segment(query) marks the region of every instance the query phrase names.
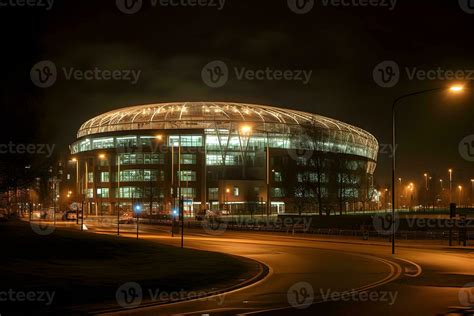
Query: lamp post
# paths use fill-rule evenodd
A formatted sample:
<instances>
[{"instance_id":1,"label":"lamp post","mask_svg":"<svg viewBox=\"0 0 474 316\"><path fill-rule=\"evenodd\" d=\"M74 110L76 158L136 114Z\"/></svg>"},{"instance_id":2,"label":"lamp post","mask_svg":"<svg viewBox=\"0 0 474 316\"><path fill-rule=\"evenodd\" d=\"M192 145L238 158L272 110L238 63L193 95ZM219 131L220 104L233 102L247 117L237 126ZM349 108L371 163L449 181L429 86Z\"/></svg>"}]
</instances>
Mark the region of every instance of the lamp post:
<instances>
[{"instance_id":1,"label":"lamp post","mask_svg":"<svg viewBox=\"0 0 474 316\"><path fill-rule=\"evenodd\" d=\"M101 187L95 192L98 193L100 192L100 201L99 205L100 211L100 215L102 218L103 214L103 204L102 206L103 198L103 188ZM104 154L99 154L99 156L98 156L100 160L105 161L107 160L107 156ZM102 179L99 180L101 180L100 183L102 183Z\"/></svg>"},{"instance_id":2,"label":"lamp post","mask_svg":"<svg viewBox=\"0 0 474 316\"><path fill-rule=\"evenodd\" d=\"M448 90L452 92L461 92L464 88L461 86L453 86L449 88L444 87L440 88L435 88L423 90L403 95L395 99L392 104L392 146L393 150L392 159L392 228L392 232L391 236L392 242L392 254L395 254L395 199L395 184L396 154L396 114L397 104L402 100L414 96L437 91Z\"/></svg>"},{"instance_id":3,"label":"lamp post","mask_svg":"<svg viewBox=\"0 0 474 316\"><path fill-rule=\"evenodd\" d=\"M398 178L399 183L399 187L400 189L398 193L398 207L401 207L402 203L403 190L402 183L402 178Z\"/></svg>"},{"instance_id":4,"label":"lamp post","mask_svg":"<svg viewBox=\"0 0 474 316\"><path fill-rule=\"evenodd\" d=\"M474 179L469 180L471 181L471 209L473 205L473 201L474 187Z\"/></svg>"},{"instance_id":5,"label":"lamp post","mask_svg":"<svg viewBox=\"0 0 474 316\"><path fill-rule=\"evenodd\" d=\"M228 196L230 192L230 189L228 188L226 188L225 192L226 192L225 196L225 200L224 203L226 207L227 211L229 215L231 214L229 206L229 198Z\"/></svg>"},{"instance_id":6,"label":"lamp post","mask_svg":"<svg viewBox=\"0 0 474 316\"><path fill-rule=\"evenodd\" d=\"M116 173L117 181L117 191L115 195L116 196L117 210L117 236L120 236L120 200L121 196L120 191L120 177L121 161L120 154L117 154L117 175Z\"/></svg>"},{"instance_id":7,"label":"lamp post","mask_svg":"<svg viewBox=\"0 0 474 316\"><path fill-rule=\"evenodd\" d=\"M449 174L449 203L452 203L452 176L453 170L451 169L448 170Z\"/></svg>"},{"instance_id":8,"label":"lamp post","mask_svg":"<svg viewBox=\"0 0 474 316\"><path fill-rule=\"evenodd\" d=\"M463 187L460 185L458 186L459 194L459 205L461 208L462 196L462 191Z\"/></svg>"},{"instance_id":9,"label":"lamp post","mask_svg":"<svg viewBox=\"0 0 474 316\"><path fill-rule=\"evenodd\" d=\"M80 195L79 176L79 160L75 157L74 157L70 160L76 164L76 182L75 195L76 203L78 206L77 201L78 203L78 198ZM76 210L76 224L79 224L79 210L77 205Z\"/></svg>"}]
</instances>

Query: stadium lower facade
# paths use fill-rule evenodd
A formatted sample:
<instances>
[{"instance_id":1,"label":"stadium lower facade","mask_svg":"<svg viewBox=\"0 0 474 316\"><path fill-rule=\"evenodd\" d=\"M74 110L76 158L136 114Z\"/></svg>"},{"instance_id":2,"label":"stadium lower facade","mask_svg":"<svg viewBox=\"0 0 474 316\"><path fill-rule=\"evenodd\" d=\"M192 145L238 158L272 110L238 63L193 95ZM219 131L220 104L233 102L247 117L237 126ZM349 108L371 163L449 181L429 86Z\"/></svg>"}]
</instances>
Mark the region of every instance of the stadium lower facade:
<instances>
[{"instance_id":1,"label":"stadium lower facade","mask_svg":"<svg viewBox=\"0 0 474 316\"><path fill-rule=\"evenodd\" d=\"M372 176L376 166L378 143L374 136L361 129L339 121L310 113L262 105L221 102L182 102L134 106L111 111L90 119L79 128L76 141L70 146L71 160L75 182L74 199L78 202L85 202L85 209L89 214L110 215L130 211L137 203L145 214L171 214L177 210L181 198L186 217L194 217L207 211L223 214L267 214L335 212L356 209L371 199Z\"/></svg>"}]
</instances>

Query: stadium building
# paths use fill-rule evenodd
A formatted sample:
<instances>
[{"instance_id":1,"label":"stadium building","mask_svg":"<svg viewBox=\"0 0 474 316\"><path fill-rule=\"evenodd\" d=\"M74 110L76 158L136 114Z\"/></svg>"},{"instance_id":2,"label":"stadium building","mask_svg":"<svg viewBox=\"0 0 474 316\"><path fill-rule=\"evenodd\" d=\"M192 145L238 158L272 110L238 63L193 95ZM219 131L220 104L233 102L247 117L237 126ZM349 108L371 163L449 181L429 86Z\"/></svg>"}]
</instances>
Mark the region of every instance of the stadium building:
<instances>
[{"instance_id":1,"label":"stadium building","mask_svg":"<svg viewBox=\"0 0 474 316\"><path fill-rule=\"evenodd\" d=\"M310 113L270 106L224 102L180 102L134 106L114 110L90 119L81 126L77 134L77 139L70 147L71 154L70 167L75 169L75 201L84 201L89 214L110 215L131 210L134 203L139 203L146 214L170 214L177 208L180 197L184 202L185 216L193 217L207 210L228 214L271 214L345 211L359 208L371 198L372 176L376 166L378 143L374 136L361 129L339 121Z\"/></svg>"}]
</instances>

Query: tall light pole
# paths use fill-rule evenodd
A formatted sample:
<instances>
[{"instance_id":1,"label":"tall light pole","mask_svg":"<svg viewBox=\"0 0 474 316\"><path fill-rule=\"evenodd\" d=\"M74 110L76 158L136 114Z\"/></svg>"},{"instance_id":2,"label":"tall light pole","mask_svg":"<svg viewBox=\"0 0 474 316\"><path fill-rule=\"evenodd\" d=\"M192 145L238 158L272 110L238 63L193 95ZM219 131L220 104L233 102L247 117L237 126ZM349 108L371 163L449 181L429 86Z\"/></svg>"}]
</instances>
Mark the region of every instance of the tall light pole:
<instances>
[{"instance_id":1,"label":"tall light pole","mask_svg":"<svg viewBox=\"0 0 474 316\"><path fill-rule=\"evenodd\" d=\"M459 207L461 207L462 197L462 191L463 187L460 185L458 186L459 192Z\"/></svg>"},{"instance_id":2,"label":"tall light pole","mask_svg":"<svg viewBox=\"0 0 474 316\"><path fill-rule=\"evenodd\" d=\"M454 86L450 88L445 88L447 87L428 89L403 95L395 99L392 104L392 146L393 150L392 159L392 232L391 236L392 242L392 254L395 254L395 193L395 186L396 154L396 118L396 108L398 103L402 100L409 97L427 93L432 92L439 91L448 90L452 92L459 92L463 90L463 86Z\"/></svg>"},{"instance_id":3,"label":"tall light pole","mask_svg":"<svg viewBox=\"0 0 474 316\"><path fill-rule=\"evenodd\" d=\"M116 194L117 212L117 236L120 236L120 201L121 195L120 190L120 186L121 158L119 153L117 153L117 175L116 173L117 181L117 190Z\"/></svg>"},{"instance_id":4,"label":"tall light pole","mask_svg":"<svg viewBox=\"0 0 474 316\"><path fill-rule=\"evenodd\" d=\"M102 206L103 198L103 189L101 186L100 191L100 202L99 206L100 208L100 212L101 218L103 215L103 204ZM99 157L99 159L103 161L107 161L107 158L105 154L100 154ZM96 190L96 193L98 193L98 190ZM102 181L99 182L102 183Z\"/></svg>"},{"instance_id":5,"label":"tall light pole","mask_svg":"<svg viewBox=\"0 0 474 316\"><path fill-rule=\"evenodd\" d=\"M398 193L398 207L400 208L402 204L403 187L402 186L402 178L398 178L399 183L399 187L400 189Z\"/></svg>"},{"instance_id":6,"label":"tall light pole","mask_svg":"<svg viewBox=\"0 0 474 316\"><path fill-rule=\"evenodd\" d=\"M267 220L271 212L271 201L270 182L270 150L268 133L267 131L267 137L266 156L266 174L267 194Z\"/></svg>"},{"instance_id":7,"label":"tall light pole","mask_svg":"<svg viewBox=\"0 0 474 316\"><path fill-rule=\"evenodd\" d=\"M449 174L449 203L452 203L452 176L453 170L451 169L448 170Z\"/></svg>"},{"instance_id":8,"label":"tall light pole","mask_svg":"<svg viewBox=\"0 0 474 316\"><path fill-rule=\"evenodd\" d=\"M474 179L469 180L471 181L471 207L472 209L473 202L474 186Z\"/></svg>"},{"instance_id":9,"label":"tall light pole","mask_svg":"<svg viewBox=\"0 0 474 316\"><path fill-rule=\"evenodd\" d=\"M79 160L75 157L74 157L70 160L75 163L76 167L76 183L75 194L76 206L76 224L79 224L79 208L78 199L80 195L79 176Z\"/></svg>"}]
</instances>

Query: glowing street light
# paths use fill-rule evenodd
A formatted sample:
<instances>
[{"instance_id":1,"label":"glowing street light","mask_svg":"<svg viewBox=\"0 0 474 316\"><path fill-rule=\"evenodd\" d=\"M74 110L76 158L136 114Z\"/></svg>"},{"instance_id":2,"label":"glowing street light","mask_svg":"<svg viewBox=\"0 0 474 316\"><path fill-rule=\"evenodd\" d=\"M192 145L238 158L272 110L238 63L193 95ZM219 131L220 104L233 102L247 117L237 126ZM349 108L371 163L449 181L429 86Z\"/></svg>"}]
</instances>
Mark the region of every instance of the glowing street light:
<instances>
[{"instance_id":1,"label":"glowing street light","mask_svg":"<svg viewBox=\"0 0 474 316\"><path fill-rule=\"evenodd\" d=\"M139 237L139 216L142 210L142 208L140 204L137 204L134 206L134 210L136 214L136 222L137 220L136 227L136 238L138 241Z\"/></svg>"},{"instance_id":2,"label":"glowing street light","mask_svg":"<svg viewBox=\"0 0 474 316\"><path fill-rule=\"evenodd\" d=\"M423 94L431 92L440 91L448 91L454 93L458 93L464 90L464 88L458 84L449 87L445 87L428 89L415 92L407 94L400 96L393 101L392 106L392 148L396 148L396 112L397 104L402 100L406 98ZM392 218L394 222L395 214L395 171L396 153L395 149L392 154ZM392 222L392 254L395 254L395 224L396 223Z\"/></svg>"},{"instance_id":3,"label":"glowing street light","mask_svg":"<svg viewBox=\"0 0 474 316\"><path fill-rule=\"evenodd\" d=\"M452 92L462 92L464 89L464 87L460 85L456 85L452 86L448 89Z\"/></svg>"},{"instance_id":4,"label":"glowing street light","mask_svg":"<svg viewBox=\"0 0 474 316\"><path fill-rule=\"evenodd\" d=\"M249 125L242 125L240 129L242 134L247 135L251 133L252 131L252 127Z\"/></svg>"}]
</instances>

